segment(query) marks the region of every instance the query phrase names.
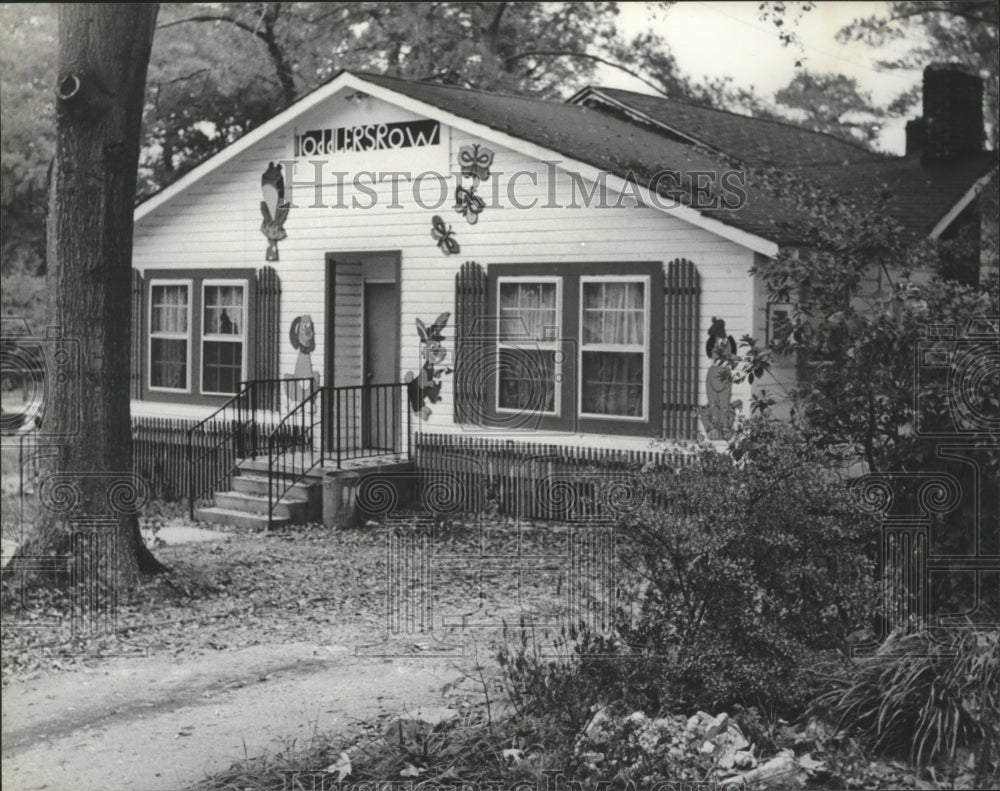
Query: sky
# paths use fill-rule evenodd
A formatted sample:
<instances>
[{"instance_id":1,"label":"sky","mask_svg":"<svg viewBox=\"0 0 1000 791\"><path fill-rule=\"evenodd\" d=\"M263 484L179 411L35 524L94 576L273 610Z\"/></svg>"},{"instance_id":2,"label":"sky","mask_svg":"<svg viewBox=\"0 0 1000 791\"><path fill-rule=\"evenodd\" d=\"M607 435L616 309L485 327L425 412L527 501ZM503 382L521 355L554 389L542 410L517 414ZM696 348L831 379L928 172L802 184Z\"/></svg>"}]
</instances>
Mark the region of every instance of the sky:
<instances>
[{"instance_id":1,"label":"sky","mask_svg":"<svg viewBox=\"0 0 1000 791\"><path fill-rule=\"evenodd\" d=\"M795 59L805 54L804 68L816 73L831 72L841 73L856 79L861 90L870 92L877 105L885 103L921 81L921 72L877 72L873 64L876 58L884 59L906 49L906 42L898 44L896 50L870 48L859 41L841 45L835 38L837 31L855 19L883 13L888 4L883 2L820 1L812 11L801 15L797 31L805 53L792 46L783 47L774 24L759 19L758 2L708 2L701 0L685 0L653 13L646 3L621 3L618 24L623 33L631 36L651 27L667 41L682 70L694 78L730 76L736 86L751 87L768 100L795 75ZM886 123L877 143L880 149L901 155L905 147L905 118ZM625 74L606 68L598 75L600 83L646 93L652 92L649 87Z\"/></svg>"}]
</instances>

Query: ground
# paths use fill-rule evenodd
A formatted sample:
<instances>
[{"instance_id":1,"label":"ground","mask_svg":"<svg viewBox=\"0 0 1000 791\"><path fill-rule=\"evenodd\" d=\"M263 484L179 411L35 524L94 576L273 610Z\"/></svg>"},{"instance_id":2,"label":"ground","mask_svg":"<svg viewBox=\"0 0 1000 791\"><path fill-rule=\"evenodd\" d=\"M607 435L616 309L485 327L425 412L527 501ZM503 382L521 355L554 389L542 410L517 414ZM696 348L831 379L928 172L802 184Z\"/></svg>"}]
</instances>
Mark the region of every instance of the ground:
<instances>
[{"instance_id":1,"label":"ground","mask_svg":"<svg viewBox=\"0 0 1000 791\"><path fill-rule=\"evenodd\" d=\"M56 600L38 599L6 611L3 636L3 779L6 789L181 789L241 759L347 729L354 723L428 706L460 707L477 696L477 679L466 677L481 660L489 671L504 622L516 625L523 616L556 618L562 597L559 557L565 552L570 528L467 519L436 526L432 541L440 573L406 575L421 567L398 562L389 528L373 524L347 532L311 527L270 534L237 531L201 535L172 521L158 533L168 541L197 537L211 540L157 547L157 556L173 570L118 605L116 636L74 637L67 622L31 627L66 605ZM406 628L408 595L433 590L433 622L452 626L432 632ZM387 603L401 601L399 634L388 633ZM408 517L396 526L409 535L423 527Z\"/></svg>"}]
</instances>

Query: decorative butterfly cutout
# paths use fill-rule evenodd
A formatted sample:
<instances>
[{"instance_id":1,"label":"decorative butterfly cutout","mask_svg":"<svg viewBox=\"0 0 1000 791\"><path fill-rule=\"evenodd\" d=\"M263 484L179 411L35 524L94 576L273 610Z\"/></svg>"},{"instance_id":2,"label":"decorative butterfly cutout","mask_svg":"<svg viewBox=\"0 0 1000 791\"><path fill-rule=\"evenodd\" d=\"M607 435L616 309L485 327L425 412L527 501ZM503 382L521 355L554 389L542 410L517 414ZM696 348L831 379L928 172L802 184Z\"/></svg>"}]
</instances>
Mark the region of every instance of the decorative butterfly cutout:
<instances>
[{"instance_id":1,"label":"decorative butterfly cutout","mask_svg":"<svg viewBox=\"0 0 1000 791\"><path fill-rule=\"evenodd\" d=\"M439 247L446 255L456 254L460 252L460 247L457 241L454 237L454 232L451 227L446 225L442 218L435 214L432 219L432 228L431 235L436 240Z\"/></svg>"},{"instance_id":2,"label":"decorative butterfly cutout","mask_svg":"<svg viewBox=\"0 0 1000 791\"><path fill-rule=\"evenodd\" d=\"M494 156L493 151L478 144L471 144L460 147L458 158L463 176L470 176L482 180L488 179L490 175L489 169L493 162Z\"/></svg>"},{"instance_id":3,"label":"decorative butterfly cutout","mask_svg":"<svg viewBox=\"0 0 1000 791\"><path fill-rule=\"evenodd\" d=\"M457 186L455 194L456 204L454 209L464 216L469 224L476 224L478 220L478 215L485 209L485 202L474 192L474 188L467 189L461 186Z\"/></svg>"}]
</instances>

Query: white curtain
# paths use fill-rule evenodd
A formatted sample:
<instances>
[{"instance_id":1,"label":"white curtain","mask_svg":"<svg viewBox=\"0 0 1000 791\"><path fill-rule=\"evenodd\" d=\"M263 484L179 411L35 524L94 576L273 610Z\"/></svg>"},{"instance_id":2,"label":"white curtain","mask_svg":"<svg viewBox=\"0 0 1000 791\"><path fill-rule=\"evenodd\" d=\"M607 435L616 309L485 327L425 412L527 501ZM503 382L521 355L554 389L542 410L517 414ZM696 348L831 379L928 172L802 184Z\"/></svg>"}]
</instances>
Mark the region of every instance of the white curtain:
<instances>
[{"instance_id":1,"label":"white curtain","mask_svg":"<svg viewBox=\"0 0 1000 791\"><path fill-rule=\"evenodd\" d=\"M583 285L584 311L583 344L642 344L644 340L644 284L639 282L588 282Z\"/></svg>"},{"instance_id":2,"label":"white curtain","mask_svg":"<svg viewBox=\"0 0 1000 791\"><path fill-rule=\"evenodd\" d=\"M638 417L642 415L643 397L643 353L631 351L586 351L587 344L618 345L642 345L644 341L644 282L584 282L583 287L584 316L583 321L583 377L582 404L584 413Z\"/></svg>"},{"instance_id":3,"label":"white curtain","mask_svg":"<svg viewBox=\"0 0 1000 791\"><path fill-rule=\"evenodd\" d=\"M500 283L501 338L509 340L547 340L546 328L558 327L558 318L556 312L556 283Z\"/></svg>"},{"instance_id":4,"label":"white curtain","mask_svg":"<svg viewBox=\"0 0 1000 791\"><path fill-rule=\"evenodd\" d=\"M152 305L151 328L154 333L187 333L188 289L185 285L165 285L152 287Z\"/></svg>"},{"instance_id":5,"label":"white curtain","mask_svg":"<svg viewBox=\"0 0 1000 791\"><path fill-rule=\"evenodd\" d=\"M205 290L205 305L204 334L242 335L242 318L243 290L242 286L207 286Z\"/></svg>"}]
</instances>

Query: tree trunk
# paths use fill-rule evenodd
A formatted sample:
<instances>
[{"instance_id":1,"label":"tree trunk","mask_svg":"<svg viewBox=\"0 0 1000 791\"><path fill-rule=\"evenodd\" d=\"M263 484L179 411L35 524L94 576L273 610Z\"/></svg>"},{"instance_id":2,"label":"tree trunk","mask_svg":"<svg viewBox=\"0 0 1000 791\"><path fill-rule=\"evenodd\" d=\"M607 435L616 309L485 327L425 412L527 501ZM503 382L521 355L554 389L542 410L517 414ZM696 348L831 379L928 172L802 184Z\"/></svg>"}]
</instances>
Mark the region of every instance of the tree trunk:
<instances>
[{"instance_id":1,"label":"tree trunk","mask_svg":"<svg viewBox=\"0 0 1000 791\"><path fill-rule=\"evenodd\" d=\"M144 483L134 476L130 416L130 298L133 217L145 82L158 4L85 4L62 4L59 11L59 50L56 92L56 154L50 182L47 283L49 316L59 330L50 329L47 342L52 350L46 372L46 406L41 431L60 447L59 456L43 474L39 494L41 509L35 530L11 566L26 568L25 557L56 556L56 571L76 570L78 583L100 572L103 582L118 590L134 586L143 571L163 570L140 539L137 514L146 496Z\"/></svg>"}]
</instances>

